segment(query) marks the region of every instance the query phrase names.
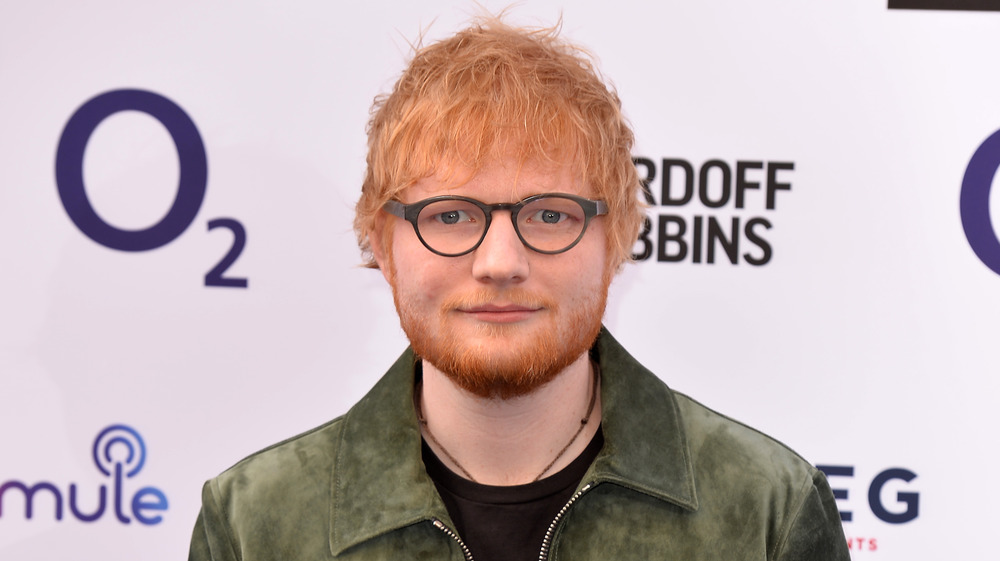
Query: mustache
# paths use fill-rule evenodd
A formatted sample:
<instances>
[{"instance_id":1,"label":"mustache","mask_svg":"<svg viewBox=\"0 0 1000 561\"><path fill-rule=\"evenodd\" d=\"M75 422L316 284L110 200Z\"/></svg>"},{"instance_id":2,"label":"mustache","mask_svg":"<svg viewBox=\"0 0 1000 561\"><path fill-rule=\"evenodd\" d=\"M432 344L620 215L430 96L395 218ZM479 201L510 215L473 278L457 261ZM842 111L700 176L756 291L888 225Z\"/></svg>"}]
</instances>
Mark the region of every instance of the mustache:
<instances>
[{"instance_id":1,"label":"mustache","mask_svg":"<svg viewBox=\"0 0 1000 561\"><path fill-rule=\"evenodd\" d=\"M514 306L535 309L541 308L552 309L557 307L555 301L527 290L516 288L499 290L488 288L483 288L470 293L461 294L453 296L444 301L443 310L466 309L472 309L487 306Z\"/></svg>"}]
</instances>

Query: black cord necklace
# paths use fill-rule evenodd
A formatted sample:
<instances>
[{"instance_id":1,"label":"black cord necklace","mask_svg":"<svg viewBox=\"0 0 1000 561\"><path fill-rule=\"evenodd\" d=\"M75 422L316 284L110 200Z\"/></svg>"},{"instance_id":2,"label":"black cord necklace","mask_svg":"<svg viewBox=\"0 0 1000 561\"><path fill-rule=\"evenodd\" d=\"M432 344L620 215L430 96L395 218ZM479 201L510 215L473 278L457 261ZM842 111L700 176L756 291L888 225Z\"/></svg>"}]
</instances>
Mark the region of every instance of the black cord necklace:
<instances>
[{"instance_id":1,"label":"black cord necklace","mask_svg":"<svg viewBox=\"0 0 1000 561\"><path fill-rule=\"evenodd\" d=\"M597 392L599 377L599 369L596 364L592 366L593 374L591 396L586 415L580 420L580 425L570 440L531 482L539 481L565 453L578 438L588 423L596 404ZM422 399L422 382L418 382L415 394L415 406L418 419L424 433L428 438L462 473L468 480L479 483L461 464L433 435L430 431L426 420L423 415L421 403Z\"/></svg>"}]
</instances>

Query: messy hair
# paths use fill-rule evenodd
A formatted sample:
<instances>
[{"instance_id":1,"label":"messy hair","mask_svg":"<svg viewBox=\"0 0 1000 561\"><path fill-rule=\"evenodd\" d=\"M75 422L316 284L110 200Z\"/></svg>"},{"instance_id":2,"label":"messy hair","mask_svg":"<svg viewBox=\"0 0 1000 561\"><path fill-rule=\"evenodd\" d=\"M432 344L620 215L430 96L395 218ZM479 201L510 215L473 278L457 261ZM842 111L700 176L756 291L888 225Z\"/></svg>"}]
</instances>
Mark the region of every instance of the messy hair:
<instances>
[{"instance_id":1,"label":"messy hair","mask_svg":"<svg viewBox=\"0 0 1000 561\"><path fill-rule=\"evenodd\" d=\"M367 170L353 225L367 266L375 267L369 240L383 205L413 183L438 171L445 162L456 163L473 172L502 157L513 157L521 164L529 162L544 164L570 163L583 184L607 204L608 257L613 269L629 259L643 219L643 210L638 197L639 181L631 156L634 136L621 111L621 103L613 88L605 84L586 52L558 37L560 28L514 28L495 18L477 20L472 26L449 38L425 47L416 46L412 60L389 94L376 97L368 127Z\"/></svg>"}]
</instances>

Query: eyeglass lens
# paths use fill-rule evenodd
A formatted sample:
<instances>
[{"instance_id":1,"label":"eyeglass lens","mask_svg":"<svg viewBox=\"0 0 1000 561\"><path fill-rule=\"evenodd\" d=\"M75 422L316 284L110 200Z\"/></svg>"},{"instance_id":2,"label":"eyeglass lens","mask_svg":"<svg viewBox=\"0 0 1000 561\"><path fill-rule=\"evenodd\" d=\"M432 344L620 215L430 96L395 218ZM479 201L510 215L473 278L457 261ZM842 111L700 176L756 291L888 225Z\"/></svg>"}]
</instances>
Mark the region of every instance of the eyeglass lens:
<instances>
[{"instance_id":1,"label":"eyeglass lens","mask_svg":"<svg viewBox=\"0 0 1000 561\"><path fill-rule=\"evenodd\" d=\"M586 214L581 205L574 200L558 197L545 197L528 202L517 214L516 228L524 242L536 250L555 252L565 249L573 244L582 233L586 224ZM417 218L417 228L425 243L439 252L453 254L468 251L476 245L483 236L486 226L486 216L481 208L467 201L455 200L444 200L430 203L422 209Z\"/></svg>"}]
</instances>

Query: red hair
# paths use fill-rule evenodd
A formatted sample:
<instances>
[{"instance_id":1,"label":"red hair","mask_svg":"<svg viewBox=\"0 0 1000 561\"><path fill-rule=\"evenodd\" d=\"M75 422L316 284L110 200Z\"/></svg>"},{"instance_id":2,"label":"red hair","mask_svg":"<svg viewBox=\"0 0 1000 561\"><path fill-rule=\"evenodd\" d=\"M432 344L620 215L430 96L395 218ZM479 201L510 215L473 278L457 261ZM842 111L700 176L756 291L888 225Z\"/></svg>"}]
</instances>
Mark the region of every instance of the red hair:
<instances>
[{"instance_id":1,"label":"red hair","mask_svg":"<svg viewBox=\"0 0 1000 561\"><path fill-rule=\"evenodd\" d=\"M376 97L368 127L367 171L356 210L355 229L366 264L375 268L368 240L384 203L418 180L440 171L444 162L453 162L474 173L489 161L512 156L522 163L570 163L593 194L607 203L608 252L613 268L629 259L643 219L643 208L639 198L639 181L631 155L634 136L621 111L617 93L604 83L585 51L557 37L560 27L532 29L512 27L495 18L480 20L452 37L425 47L417 47L410 63L389 94Z\"/></svg>"}]
</instances>

